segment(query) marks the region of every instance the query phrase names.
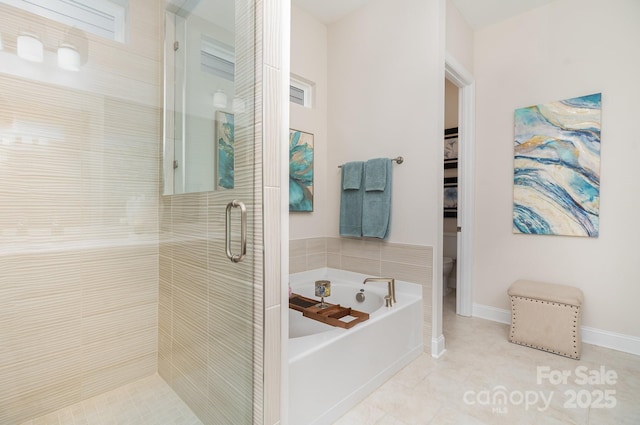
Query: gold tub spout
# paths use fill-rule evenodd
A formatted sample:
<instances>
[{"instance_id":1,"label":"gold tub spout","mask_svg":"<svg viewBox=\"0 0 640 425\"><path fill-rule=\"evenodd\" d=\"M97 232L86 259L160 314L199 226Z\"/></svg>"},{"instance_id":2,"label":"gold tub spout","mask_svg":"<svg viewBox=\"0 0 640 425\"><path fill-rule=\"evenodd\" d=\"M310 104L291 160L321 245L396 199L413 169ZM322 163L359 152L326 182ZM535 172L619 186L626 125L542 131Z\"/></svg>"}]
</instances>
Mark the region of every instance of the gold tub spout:
<instances>
[{"instance_id":1,"label":"gold tub spout","mask_svg":"<svg viewBox=\"0 0 640 425\"><path fill-rule=\"evenodd\" d=\"M395 290L395 279L393 278L367 278L363 281L363 285L369 282L387 282L388 284L388 292L389 302L390 306L391 306L398 301L396 301Z\"/></svg>"}]
</instances>

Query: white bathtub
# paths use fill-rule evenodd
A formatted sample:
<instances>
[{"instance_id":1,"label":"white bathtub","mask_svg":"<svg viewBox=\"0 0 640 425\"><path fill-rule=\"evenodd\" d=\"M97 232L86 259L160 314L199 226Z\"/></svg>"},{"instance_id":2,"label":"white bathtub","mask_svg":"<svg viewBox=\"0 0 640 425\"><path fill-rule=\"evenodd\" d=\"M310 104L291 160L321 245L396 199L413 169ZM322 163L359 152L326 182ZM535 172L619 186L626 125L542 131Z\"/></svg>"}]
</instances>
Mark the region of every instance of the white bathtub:
<instances>
[{"instance_id":1,"label":"white bathtub","mask_svg":"<svg viewBox=\"0 0 640 425\"><path fill-rule=\"evenodd\" d=\"M314 298L314 281L324 279L331 281L331 296L324 301L370 313L370 319L349 329L337 328L302 316L300 312L289 309L289 423L297 425L318 425L331 424L384 382L417 357L423 351L422 312L422 289L420 285L396 280L396 304L390 308L384 307L383 298L387 293L387 282L373 282L362 284L367 275L326 268L290 275L290 284L294 293ZM365 290L365 302L361 304L354 297L361 289Z\"/></svg>"}]
</instances>

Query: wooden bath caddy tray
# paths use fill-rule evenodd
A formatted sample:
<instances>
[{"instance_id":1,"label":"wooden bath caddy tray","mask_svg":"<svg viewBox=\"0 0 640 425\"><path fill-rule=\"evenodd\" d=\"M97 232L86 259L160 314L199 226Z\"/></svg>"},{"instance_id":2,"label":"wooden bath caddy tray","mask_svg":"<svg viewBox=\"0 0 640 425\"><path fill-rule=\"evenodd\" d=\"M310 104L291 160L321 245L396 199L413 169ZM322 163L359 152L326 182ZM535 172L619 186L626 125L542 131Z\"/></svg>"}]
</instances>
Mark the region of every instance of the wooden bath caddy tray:
<instances>
[{"instance_id":1,"label":"wooden bath caddy tray","mask_svg":"<svg viewBox=\"0 0 640 425\"><path fill-rule=\"evenodd\" d=\"M354 310L348 307L327 303L328 307L324 308L315 307L319 301L293 293L289 299L289 308L302 312L303 316L334 326L348 329L360 323L369 319L369 314L361 311ZM355 318L347 322L339 319L349 316Z\"/></svg>"}]
</instances>

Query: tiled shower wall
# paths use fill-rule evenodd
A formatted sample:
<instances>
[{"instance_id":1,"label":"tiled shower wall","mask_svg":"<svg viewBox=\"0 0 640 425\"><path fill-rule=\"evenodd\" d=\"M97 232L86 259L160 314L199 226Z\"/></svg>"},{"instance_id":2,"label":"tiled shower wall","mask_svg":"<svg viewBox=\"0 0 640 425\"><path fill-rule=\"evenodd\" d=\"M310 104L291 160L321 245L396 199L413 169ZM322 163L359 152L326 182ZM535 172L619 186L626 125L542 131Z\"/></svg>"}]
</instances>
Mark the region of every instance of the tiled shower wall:
<instances>
[{"instance_id":1,"label":"tiled shower wall","mask_svg":"<svg viewBox=\"0 0 640 425\"><path fill-rule=\"evenodd\" d=\"M77 402L155 372L157 363L158 202L160 138L162 3L156 0L129 1L131 28L126 45L86 33L88 57L78 73L57 69L55 51L69 27L0 3L0 29L4 46L0 53L0 311L0 424L13 424ZM38 34L45 46L44 63L29 63L15 56L16 36L25 29Z\"/></svg>"},{"instance_id":2,"label":"tiled shower wall","mask_svg":"<svg viewBox=\"0 0 640 425\"><path fill-rule=\"evenodd\" d=\"M423 288L423 299L425 352L430 353L429 341L431 341L433 247L429 246L412 245L391 243L382 241L345 238L320 237L290 241L289 250L289 257L290 273L294 273L326 267L345 270L375 276L392 277L399 280L421 284Z\"/></svg>"}]
</instances>

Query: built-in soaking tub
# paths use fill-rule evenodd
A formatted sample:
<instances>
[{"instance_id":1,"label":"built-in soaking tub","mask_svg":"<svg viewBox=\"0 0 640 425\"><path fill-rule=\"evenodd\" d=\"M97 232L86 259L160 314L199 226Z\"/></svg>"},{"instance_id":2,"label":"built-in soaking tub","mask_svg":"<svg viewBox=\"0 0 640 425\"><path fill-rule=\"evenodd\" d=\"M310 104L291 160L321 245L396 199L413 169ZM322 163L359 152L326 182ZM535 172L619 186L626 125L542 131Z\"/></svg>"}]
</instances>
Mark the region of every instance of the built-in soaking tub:
<instances>
[{"instance_id":1,"label":"built-in soaking tub","mask_svg":"<svg viewBox=\"0 0 640 425\"><path fill-rule=\"evenodd\" d=\"M336 328L302 316L300 312L289 309L289 423L299 425L317 425L330 424L349 410L379 386L423 352L422 311L422 290L420 285L401 281L395 282L397 303L390 308L385 307L383 299L388 292L386 282L371 282L363 285L364 278L372 276L326 268L289 275L292 292L314 299L314 281L319 280L331 280L331 296L324 301L369 313L369 319L349 329ZM354 296L363 288L366 300L360 304Z\"/></svg>"}]
</instances>

